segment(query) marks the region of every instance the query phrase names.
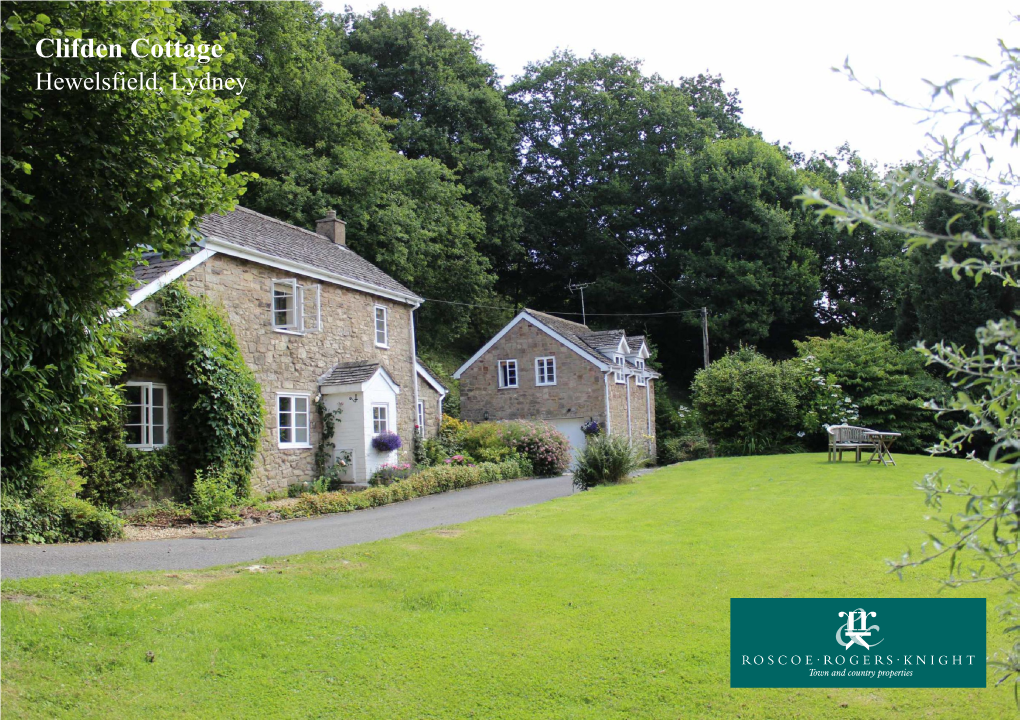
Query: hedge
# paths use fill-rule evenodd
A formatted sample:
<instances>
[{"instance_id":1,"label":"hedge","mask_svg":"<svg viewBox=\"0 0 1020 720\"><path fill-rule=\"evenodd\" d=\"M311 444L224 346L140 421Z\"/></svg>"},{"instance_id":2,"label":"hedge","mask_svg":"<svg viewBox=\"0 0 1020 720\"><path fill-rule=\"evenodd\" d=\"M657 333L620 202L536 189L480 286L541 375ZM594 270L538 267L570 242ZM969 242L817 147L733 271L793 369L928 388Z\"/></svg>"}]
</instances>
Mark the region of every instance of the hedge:
<instances>
[{"instance_id":1,"label":"hedge","mask_svg":"<svg viewBox=\"0 0 1020 720\"><path fill-rule=\"evenodd\" d=\"M530 476L533 470L527 461L515 459L497 463L484 463L466 466L438 466L426 468L409 477L386 486L378 486L355 492L341 491L302 496L297 503L279 509L281 516L288 519L343 512L385 505L395 502L477 485Z\"/></svg>"}]
</instances>

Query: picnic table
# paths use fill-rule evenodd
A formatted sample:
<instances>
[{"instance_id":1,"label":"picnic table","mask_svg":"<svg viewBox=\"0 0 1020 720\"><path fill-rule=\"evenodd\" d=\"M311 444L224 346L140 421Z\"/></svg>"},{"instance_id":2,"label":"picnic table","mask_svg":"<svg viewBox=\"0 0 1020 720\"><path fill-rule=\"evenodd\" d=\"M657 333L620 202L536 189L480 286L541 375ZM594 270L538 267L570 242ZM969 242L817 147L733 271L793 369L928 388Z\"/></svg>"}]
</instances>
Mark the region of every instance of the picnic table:
<instances>
[{"instance_id":1,"label":"picnic table","mask_svg":"<svg viewBox=\"0 0 1020 720\"><path fill-rule=\"evenodd\" d=\"M896 465L895 461L890 451L890 447L896 438L900 437L901 433L896 432L874 431L869 431L864 433L865 437L874 441L875 445L872 455L868 461L868 465L872 462L882 462L883 465Z\"/></svg>"}]
</instances>

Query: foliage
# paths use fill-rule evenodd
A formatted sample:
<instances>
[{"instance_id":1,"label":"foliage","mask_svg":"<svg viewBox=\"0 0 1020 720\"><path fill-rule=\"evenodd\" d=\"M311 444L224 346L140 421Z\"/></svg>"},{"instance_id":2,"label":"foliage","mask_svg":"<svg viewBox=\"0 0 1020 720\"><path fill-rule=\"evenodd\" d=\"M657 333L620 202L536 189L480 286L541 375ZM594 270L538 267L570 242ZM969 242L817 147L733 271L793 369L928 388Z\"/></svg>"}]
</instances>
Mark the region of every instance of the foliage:
<instances>
[{"instance_id":1,"label":"foliage","mask_svg":"<svg viewBox=\"0 0 1020 720\"><path fill-rule=\"evenodd\" d=\"M798 402L797 377L788 365L771 361L752 348L743 347L736 352L729 353L696 374L692 389L692 401L706 433L726 455L749 450L760 451L772 449L791 441L800 428L801 410Z\"/></svg>"},{"instance_id":2,"label":"foliage","mask_svg":"<svg viewBox=\"0 0 1020 720\"><path fill-rule=\"evenodd\" d=\"M86 431L80 447L80 455L83 461L81 473L85 483L80 494L82 498L97 505L112 508L122 507L142 494L151 495L165 493L184 496L184 479L181 471L178 446L171 445L146 451L126 446L122 408L118 405L107 405L97 408L97 414L85 424Z\"/></svg>"},{"instance_id":3,"label":"foliage","mask_svg":"<svg viewBox=\"0 0 1020 720\"><path fill-rule=\"evenodd\" d=\"M714 456L714 448L706 436L701 433L676 436L657 441L657 462L661 465L666 465L712 457Z\"/></svg>"},{"instance_id":4,"label":"foliage","mask_svg":"<svg viewBox=\"0 0 1020 720\"><path fill-rule=\"evenodd\" d=\"M163 91L36 91L37 74L88 78L111 75L109 59L78 57L73 62L38 56L34 47L42 37L69 41L86 37L127 47L137 38L146 37L155 45L193 40L179 33L179 16L173 3L5 2L0 10L2 139L0 194L2 264L2 433L4 481L16 483L34 455L75 444L82 438L82 425L100 405L109 403L108 382L119 373L115 322L108 311L123 304L133 280L130 271L142 248L172 254L186 247L197 216L230 209L242 190L245 176L228 174L244 113L236 96L217 98L210 90L189 90L186 80L221 74L222 60L199 65L191 58L126 56L115 61L124 78L155 73L163 82ZM217 41L229 49L229 37ZM168 82L177 73L177 89Z\"/></svg>"},{"instance_id":5,"label":"foliage","mask_svg":"<svg viewBox=\"0 0 1020 720\"><path fill-rule=\"evenodd\" d=\"M402 445L402 440L398 434L391 432L385 432L373 437L371 445L374 449L380 452L390 452L399 449Z\"/></svg>"},{"instance_id":6,"label":"foliage","mask_svg":"<svg viewBox=\"0 0 1020 720\"><path fill-rule=\"evenodd\" d=\"M598 485L622 483L627 480L633 472L641 466L642 461L628 439L618 435L601 434L588 437L584 447L578 454L573 472L573 485L582 491Z\"/></svg>"},{"instance_id":7,"label":"foliage","mask_svg":"<svg viewBox=\"0 0 1020 720\"><path fill-rule=\"evenodd\" d=\"M80 475L81 465L78 459L66 454L34 458L28 470L33 479L34 492L27 498L20 498L10 493L4 493L0 502L0 533L4 542L43 543L87 541L103 541L122 536L122 521L116 514L96 507L77 496L84 482Z\"/></svg>"},{"instance_id":8,"label":"foliage","mask_svg":"<svg viewBox=\"0 0 1020 720\"><path fill-rule=\"evenodd\" d=\"M425 465L429 464L429 460L428 456L424 429L416 424L413 439L413 460L416 465Z\"/></svg>"},{"instance_id":9,"label":"foliage","mask_svg":"<svg viewBox=\"0 0 1020 720\"><path fill-rule=\"evenodd\" d=\"M339 403L338 407L333 410L327 409L322 394L316 396L315 403L316 410L322 424L322 431L315 455L315 464L317 477L325 476L330 470L332 465L333 453L335 446L333 439L335 435L337 425L340 421L343 411L343 402ZM347 458L347 463L351 459Z\"/></svg>"},{"instance_id":10,"label":"foliage","mask_svg":"<svg viewBox=\"0 0 1020 720\"><path fill-rule=\"evenodd\" d=\"M1020 118L1015 111L1020 98L1020 50L1000 40L997 66L981 58L969 58L985 75L968 88L961 78L929 84L933 94L926 110L932 128L928 135L946 182L932 181L923 167L905 167L890 174L876 194L861 200L841 196L831 201L808 187L803 201L817 208L820 216L849 231L863 223L899 234L915 252L922 248L941 248L938 269L949 271L954 279L997 282L1015 293L1020 262L1020 236L1015 232L1017 203L1007 195L1018 186L1018 170L997 153L1008 143L1012 152L1020 145ZM954 430L940 441L939 453L959 452L979 437L990 438L989 462L984 462L984 491L971 480L945 481L941 471L928 474L919 484L928 505L940 510L945 500L952 503L939 535L932 533L923 558L917 559L908 552L891 564L898 572L949 555L949 586L1004 581L1012 599L1004 614L1010 618L1010 633L1020 630L1015 621L1020 574L1018 509L1020 499L1020 330L1015 316L988 321L976 331L977 346L973 351L952 342L918 346L926 360L947 372L957 395L933 407L960 417ZM940 221L922 226L902 222L898 209L925 192L942 196ZM990 663L1002 671L999 683L1013 680L1014 696L1020 704L1020 640L1014 639L1011 649ZM953 177L976 169L985 185L1003 190L1000 196L983 197L954 182ZM870 93L889 99L883 88L864 87ZM848 61L842 69L852 81L857 81Z\"/></svg>"},{"instance_id":11,"label":"foliage","mask_svg":"<svg viewBox=\"0 0 1020 720\"><path fill-rule=\"evenodd\" d=\"M499 434L503 443L529 460L535 474L542 477L562 474L567 468L571 460L569 442L563 434L547 423L543 422L513 421L500 422Z\"/></svg>"},{"instance_id":12,"label":"foliage","mask_svg":"<svg viewBox=\"0 0 1020 720\"><path fill-rule=\"evenodd\" d=\"M348 11L342 16L343 32L339 34L338 60L359 85L366 102L394 121L387 127L392 146L409 159L433 158L454 172L467 191L464 199L479 209L486 226L478 245L500 278L510 278L521 258L521 220L510 189L510 174L516 159L517 131L500 87L500 80L494 66L480 59L480 42L473 34L456 31L421 8L389 11L384 5L363 15Z\"/></svg>"},{"instance_id":13,"label":"foliage","mask_svg":"<svg viewBox=\"0 0 1020 720\"><path fill-rule=\"evenodd\" d=\"M126 517L126 523L135 526L171 527L184 524L192 520L192 509L185 504L168 499L161 499L147 506L130 513Z\"/></svg>"},{"instance_id":14,"label":"foliage","mask_svg":"<svg viewBox=\"0 0 1020 720\"><path fill-rule=\"evenodd\" d=\"M483 422L470 425L464 433L460 445L460 449L476 462L501 462L515 453L514 449L505 442L499 423L491 422Z\"/></svg>"},{"instance_id":15,"label":"foliage","mask_svg":"<svg viewBox=\"0 0 1020 720\"><path fill-rule=\"evenodd\" d=\"M457 454L443 460L443 464L447 466L472 466L476 463L472 462L473 458L458 454Z\"/></svg>"},{"instance_id":16,"label":"foliage","mask_svg":"<svg viewBox=\"0 0 1020 720\"><path fill-rule=\"evenodd\" d=\"M813 366L821 376L830 377L855 404L859 419L856 423L873 429L900 432L902 436L895 443L903 451L915 452L927 449L938 439L940 427L936 414L925 405L932 399L943 400L948 393L948 388L925 371L923 357L914 350L900 351L889 335L867 330L848 328L843 333L826 339L812 338L795 343L799 356L809 368Z\"/></svg>"},{"instance_id":17,"label":"foliage","mask_svg":"<svg viewBox=\"0 0 1020 720\"><path fill-rule=\"evenodd\" d=\"M408 463L397 463L395 464L383 464L373 473L368 483L371 486L386 486L390 485L394 482L405 479L411 475L413 471L412 466Z\"/></svg>"},{"instance_id":18,"label":"foliage","mask_svg":"<svg viewBox=\"0 0 1020 720\"><path fill-rule=\"evenodd\" d=\"M232 508L238 499L235 490L234 479L225 473L204 472L198 469L195 475L194 484L192 490L191 515L194 520L201 523L209 523L227 519L237 519L238 515Z\"/></svg>"},{"instance_id":19,"label":"foliage","mask_svg":"<svg viewBox=\"0 0 1020 720\"><path fill-rule=\"evenodd\" d=\"M191 32L236 34L233 59L225 64L225 73L248 78L245 106L251 115L242 132L238 166L259 176L249 187L246 205L273 217L309 228L331 208L347 221L347 244L412 290L424 296L466 303L492 304L490 264L478 249L486 234L484 218L468 200L469 191L459 184L457 174L435 159L407 157L391 146L384 128L391 122L365 103L359 83L343 65L344 19L305 2L227 3L208 1L186 3L187 25ZM470 332L468 307L429 302L418 311L418 335L424 342L436 335L452 341Z\"/></svg>"},{"instance_id":20,"label":"foliage","mask_svg":"<svg viewBox=\"0 0 1020 720\"><path fill-rule=\"evenodd\" d=\"M229 479L237 498L246 497L250 490L250 478L264 427L264 410L261 390L252 371L246 364L228 321L208 300L190 295L182 281L176 281L155 294L160 322L155 328L140 327L127 344L128 365L133 369L147 369L166 381L170 400L176 414L174 443L188 450L178 457L186 475L197 477L197 470Z\"/></svg>"},{"instance_id":21,"label":"foliage","mask_svg":"<svg viewBox=\"0 0 1020 720\"><path fill-rule=\"evenodd\" d=\"M389 484L377 483L368 489L351 493L344 491L302 496L298 503L280 508L281 515L286 518L311 516L332 513L345 512L379 506L413 498L481 484L513 479L530 475L528 463L513 459L498 463L481 463L476 465L438 466L421 469L402 479L397 479Z\"/></svg>"},{"instance_id":22,"label":"foliage","mask_svg":"<svg viewBox=\"0 0 1020 720\"><path fill-rule=\"evenodd\" d=\"M441 419L440 428L437 438L442 445L453 452L463 447L464 439L471 426L468 422L444 414Z\"/></svg>"}]
</instances>

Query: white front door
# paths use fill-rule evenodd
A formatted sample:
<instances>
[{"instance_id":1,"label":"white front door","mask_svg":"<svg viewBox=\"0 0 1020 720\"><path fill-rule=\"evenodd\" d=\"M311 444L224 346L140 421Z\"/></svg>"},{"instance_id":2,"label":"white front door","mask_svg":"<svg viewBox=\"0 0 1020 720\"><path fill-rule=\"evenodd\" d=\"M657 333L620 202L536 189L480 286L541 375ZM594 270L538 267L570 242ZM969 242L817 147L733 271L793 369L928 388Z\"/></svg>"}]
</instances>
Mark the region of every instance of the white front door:
<instances>
[{"instance_id":1,"label":"white front door","mask_svg":"<svg viewBox=\"0 0 1020 720\"><path fill-rule=\"evenodd\" d=\"M570 444L572 461L572 467L577 456L584 446L585 442L585 436L581 429L581 427L586 420L569 418L570 419L558 419L550 420L549 423L566 436Z\"/></svg>"}]
</instances>

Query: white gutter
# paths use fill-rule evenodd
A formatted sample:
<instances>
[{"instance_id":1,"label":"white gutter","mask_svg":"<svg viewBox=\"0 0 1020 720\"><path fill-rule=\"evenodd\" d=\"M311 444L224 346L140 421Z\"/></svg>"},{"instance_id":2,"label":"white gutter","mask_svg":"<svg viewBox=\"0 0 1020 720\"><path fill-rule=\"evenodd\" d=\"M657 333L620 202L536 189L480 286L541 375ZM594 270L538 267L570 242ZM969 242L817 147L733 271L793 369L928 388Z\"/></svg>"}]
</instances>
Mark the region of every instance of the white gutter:
<instances>
[{"instance_id":1,"label":"white gutter","mask_svg":"<svg viewBox=\"0 0 1020 720\"><path fill-rule=\"evenodd\" d=\"M632 425L631 406L630 377L625 376L626 384L627 416L628 439L632 439Z\"/></svg>"},{"instance_id":2,"label":"white gutter","mask_svg":"<svg viewBox=\"0 0 1020 720\"><path fill-rule=\"evenodd\" d=\"M413 419L412 428L418 424L419 387L418 380L418 364L416 352L416 346L415 323L414 312L419 305L415 305L410 312L410 325L409 323L411 346L411 368L414 380L414 396ZM426 429L422 427L419 430L424 438ZM412 459L413 457L413 447L412 449Z\"/></svg>"}]
</instances>

